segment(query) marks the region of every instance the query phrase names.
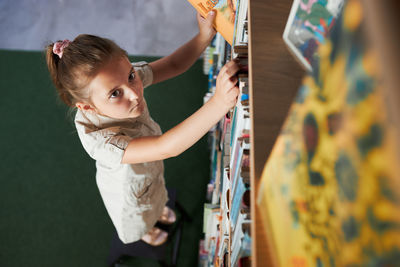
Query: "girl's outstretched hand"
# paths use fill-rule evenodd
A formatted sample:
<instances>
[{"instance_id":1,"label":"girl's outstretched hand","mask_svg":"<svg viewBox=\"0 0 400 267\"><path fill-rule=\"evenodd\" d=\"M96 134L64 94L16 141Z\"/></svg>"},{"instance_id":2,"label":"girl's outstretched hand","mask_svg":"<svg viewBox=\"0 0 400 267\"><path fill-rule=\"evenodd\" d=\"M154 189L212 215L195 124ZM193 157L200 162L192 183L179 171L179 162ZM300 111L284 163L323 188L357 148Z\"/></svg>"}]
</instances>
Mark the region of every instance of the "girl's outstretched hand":
<instances>
[{"instance_id":1,"label":"girl's outstretched hand","mask_svg":"<svg viewBox=\"0 0 400 267\"><path fill-rule=\"evenodd\" d=\"M216 84L216 90L213 98L227 111L235 105L239 94L239 89L237 85L238 79L236 74L239 70L239 64L233 60L224 65L221 69L217 77Z\"/></svg>"},{"instance_id":2,"label":"girl's outstretched hand","mask_svg":"<svg viewBox=\"0 0 400 267\"><path fill-rule=\"evenodd\" d=\"M215 11L210 11L207 15L207 17L205 18L198 13L197 14L197 20L199 29L199 33L202 38L203 39L208 41L209 43L215 35L216 34L216 30L214 29L213 24L215 17L216 14Z\"/></svg>"}]
</instances>

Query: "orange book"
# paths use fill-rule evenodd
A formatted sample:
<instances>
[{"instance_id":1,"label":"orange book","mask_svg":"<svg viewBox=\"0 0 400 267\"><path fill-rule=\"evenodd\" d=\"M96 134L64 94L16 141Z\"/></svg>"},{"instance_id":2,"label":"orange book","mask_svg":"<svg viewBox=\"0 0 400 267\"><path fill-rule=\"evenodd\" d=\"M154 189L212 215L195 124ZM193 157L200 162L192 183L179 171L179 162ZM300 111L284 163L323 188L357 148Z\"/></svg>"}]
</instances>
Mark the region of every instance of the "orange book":
<instances>
[{"instance_id":1,"label":"orange book","mask_svg":"<svg viewBox=\"0 0 400 267\"><path fill-rule=\"evenodd\" d=\"M236 0L187 0L203 17L206 17L209 11L214 10L216 11L216 17L214 23L214 27L224 38L231 46L233 42L234 33L234 29L236 10Z\"/></svg>"}]
</instances>

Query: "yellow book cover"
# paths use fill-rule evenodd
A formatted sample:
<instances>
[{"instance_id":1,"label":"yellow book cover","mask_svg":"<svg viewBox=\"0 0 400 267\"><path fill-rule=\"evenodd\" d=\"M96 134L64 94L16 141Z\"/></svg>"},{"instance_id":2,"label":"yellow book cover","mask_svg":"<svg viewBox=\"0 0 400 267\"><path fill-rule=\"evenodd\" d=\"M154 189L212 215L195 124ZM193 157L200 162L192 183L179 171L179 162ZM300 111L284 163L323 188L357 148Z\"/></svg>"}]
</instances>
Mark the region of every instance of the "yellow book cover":
<instances>
[{"instance_id":1,"label":"yellow book cover","mask_svg":"<svg viewBox=\"0 0 400 267\"><path fill-rule=\"evenodd\" d=\"M400 134L391 119L394 110L386 100L385 89L374 47L370 46L364 31L365 27L361 0L350 0L345 3L345 8L329 38L318 49L319 58L312 74L305 77L274 147L264 168L258 193L257 204L280 267L386 266L399 266L400 258L400 157L398 151Z\"/></svg>"},{"instance_id":2,"label":"yellow book cover","mask_svg":"<svg viewBox=\"0 0 400 267\"><path fill-rule=\"evenodd\" d=\"M236 0L187 0L203 17L206 17L209 11L214 10L216 11L216 17L214 23L214 27L224 38L231 46L233 42L234 33L234 29L236 10Z\"/></svg>"}]
</instances>

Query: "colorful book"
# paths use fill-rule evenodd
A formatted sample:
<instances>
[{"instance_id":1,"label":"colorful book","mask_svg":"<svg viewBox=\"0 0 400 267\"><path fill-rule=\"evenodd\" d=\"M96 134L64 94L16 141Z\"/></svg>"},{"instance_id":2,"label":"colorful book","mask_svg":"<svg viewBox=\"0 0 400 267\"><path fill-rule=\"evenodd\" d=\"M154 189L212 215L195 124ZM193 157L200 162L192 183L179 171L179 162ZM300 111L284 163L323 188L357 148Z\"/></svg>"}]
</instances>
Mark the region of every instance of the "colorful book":
<instances>
[{"instance_id":1,"label":"colorful book","mask_svg":"<svg viewBox=\"0 0 400 267\"><path fill-rule=\"evenodd\" d=\"M239 259L243 257L247 257L251 255L251 238L250 236L251 220L247 219L245 214L240 214L238 217L235 229L234 229L232 234L231 255L231 266L239 266L238 263Z\"/></svg>"},{"instance_id":2,"label":"colorful book","mask_svg":"<svg viewBox=\"0 0 400 267\"><path fill-rule=\"evenodd\" d=\"M220 244L218 254L219 260L219 261L216 266L224 266L223 264L224 260L223 260L225 255L228 253L229 249L229 237L228 235L224 235L222 236L221 245Z\"/></svg>"},{"instance_id":3,"label":"colorful book","mask_svg":"<svg viewBox=\"0 0 400 267\"><path fill-rule=\"evenodd\" d=\"M311 72L313 66L318 59L318 55L317 51L319 46L324 43L336 21L337 17L341 12L344 1L340 0L309 1L301 0L294 0L286 26L284 31L283 38L290 51L295 57L304 67L307 71Z\"/></svg>"},{"instance_id":4,"label":"colorful book","mask_svg":"<svg viewBox=\"0 0 400 267\"><path fill-rule=\"evenodd\" d=\"M325 44L321 44L320 60L314 65L316 74L305 76L285 121L266 163L257 190L257 205L269 239L271 250L276 257L277 266L400 266L400 194L399 192L400 156L397 149L400 135L395 129L391 117L395 114L388 104L386 91L381 70L374 67L380 64L375 47L370 45L370 36L366 30L369 18L364 12L363 1L347 1L343 11Z\"/></svg>"},{"instance_id":5,"label":"colorful book","mask_svg":"<svg viewBox=\"0 0 400 267\"><path fill-rule=\"evenodd\" d=\"M216 11L216 17L214 22L214 26L216 30L217 30L231 46L233 42L234 32L235 17L236 11L236 0L187 0L203 17L206 17L209 11L214 10Z\"/></svg>"},{"instance_id":6,"label":"colorful book","mask_svg":"<svg viewBox=\"0 0 400 267\"><path fill-rule=\"evenodd\" d=\"M237 4L235 22L234 42L234 46L240 46L245 45L247 46L248 40L247 22L248 16L247 18L248 8L248 1L250 0L237 0ZM247 47L245 52L247 53Z\"/></svg>"},{"instance_id":7,"label":"colorful book","mask_svg":"<svg viewBox=\"0 0 400 267\"><path fill-rule=\"evenodd\" d=\"M207 203L206 202L204 206L203 223L203 233L205 233L204 244L204 249L209 252L214 248L211 246L215 245L214 240L215 242L216 238L219 234L218 228L220 223L220 209L219 205L215 205Z\"/></svg>"},{"instance_id":8,"label":"colorful book","mask_svg":"<svg viewBox=\"0 0 400 267\"><path fill-rule=\"evenodd\" d=\"M229 176L229 169L225 167L224 171L223 182L223 191L221 195L221 205L220 203L221 209L221 213L222 221L220 226L221 234L229 234L230 230L229 220L230 218L230 201Z\"/></svg>"}]
</instances>

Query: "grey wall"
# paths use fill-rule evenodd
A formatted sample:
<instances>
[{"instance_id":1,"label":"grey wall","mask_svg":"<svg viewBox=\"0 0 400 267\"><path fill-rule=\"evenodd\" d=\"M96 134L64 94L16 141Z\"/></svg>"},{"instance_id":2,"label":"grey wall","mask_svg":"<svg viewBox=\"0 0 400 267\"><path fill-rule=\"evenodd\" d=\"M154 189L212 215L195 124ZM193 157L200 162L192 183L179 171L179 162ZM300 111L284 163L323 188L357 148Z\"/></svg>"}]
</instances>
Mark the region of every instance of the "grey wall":
<instances>
[{"instance_id":1,"label":"grey wall","mask_svg":"<svg viewBox=\"0 0 400 267\"><path fill-rule=\"evenodd\" d=\"M143 55L162 56L168 54L195 35L198 31L195 10L186 0L0 0L0 49L35 50L42 50L47 43L60 39L72 39L80 33L88 33L103 36L114 40L131 55Z\"/></svg>"}]
</instances>

